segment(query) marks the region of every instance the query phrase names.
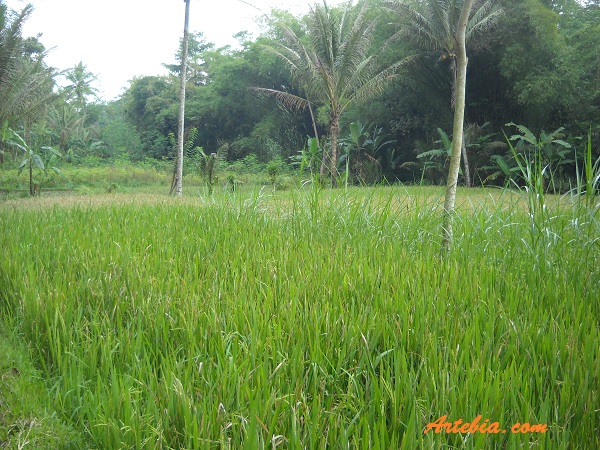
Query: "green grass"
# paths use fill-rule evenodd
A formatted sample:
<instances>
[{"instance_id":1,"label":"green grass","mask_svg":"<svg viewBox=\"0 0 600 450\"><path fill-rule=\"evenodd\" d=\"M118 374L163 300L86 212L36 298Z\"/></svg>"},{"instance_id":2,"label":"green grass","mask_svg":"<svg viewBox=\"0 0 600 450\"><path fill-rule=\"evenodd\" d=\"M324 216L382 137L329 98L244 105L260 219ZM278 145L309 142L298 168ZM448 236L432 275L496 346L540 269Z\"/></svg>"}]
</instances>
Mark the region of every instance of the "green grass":
<instances>
[{"instance_id":1,"label":"green grass","mask_svg":"<svg viewBox=\"0 0 600 450\"><path fill-rule=\"evenodd\" d=\"M39 184L43 196L65 195L69 193L80 195L92 195L106 193L169 193L173 172L173 163L166 162L142 163L134 164L128 161L116 161L104 161L96 166L88 166L78 163L62 163L60 174L50 171L45 174L40 171L34 171L34 183ZM217 169L214 190L218 192L230 190L232 185L227 181L230 176L241 188L272 185L272 181L263 165L256 165L253 172L248 172L241 164ZM26 172L19 174L16 165L18 161L12 160L0 168L0 200L9 197L15 198L27 196L29 192L29 178ZM184 175L184 192L189 195L203 195L207 193L206 181L193 168L189 168ZM301 180L299 176L287 171L277 176L277 188L282 189L298 186ZM186 167L194 165L186 163Z\"/></svg>"},{"instance_id":2,"label":"green grass","mask_svg":"<svg viewBox=\"0 0 600 450\"><path fill-rule=\"evenodd\" d=\"M599 388L600 358L599 334L600 236L599 212L555 198L541 221L533 221L517 197L480 190L460 206L454 227L455 245L449 256L440 261L441 219L439 188L278 191L261 190L182 199L101 197L99 204L62 201L47 205L42 198L0 205L0 240L5 257L0 260L0 309L35 347L37 360L58 408L99 448L366 448L498 448L591 449L600 446ZM422 434L427 424L442 416L468 421L480 415L510 431L496 435ZM548 424L548 433L511 434L510 427L517 422Z\"/></svg>"},{"instance_id":3,"label":"green grass","mask_svg":"<svg viewBox=\"0 0 600 450\"><path fill-rule=\"evenodd\" d=\"M7 334L7 330L15 327L9 323L0 322L0 389L0 448L9 450L18 449L69 449L84 448L85 442L83 433L79 432L61 419L61 414L56 411L39 372L35 367L29 353L28 347L16 336Z\"/></svg>"},{"instance_id":4,"label":"green grass","mask_svg":"<svg viewBox=\"0 0 600 450\"><path fill-rule=\"evenodd\" d=\"M127 163L94 167L83 167L75 165L66 165L61 168L61 175L50 171L46 176L38 171L34 173L34 184L39 182L43 195L51 195L55 190L66 191L72 191L78 194L91 194L111 192L134 192L160 190L168 193L172 172L165 170L158 170L150 166L137 166ZM0 171L0 190L12 193L29 189L29 180L27 174L23 173L19 175L16 169L10 170L4 169ZM190 175L185 178L189 185L196 187L202 184L198 176Z\"/></svg>"}]
</instances>

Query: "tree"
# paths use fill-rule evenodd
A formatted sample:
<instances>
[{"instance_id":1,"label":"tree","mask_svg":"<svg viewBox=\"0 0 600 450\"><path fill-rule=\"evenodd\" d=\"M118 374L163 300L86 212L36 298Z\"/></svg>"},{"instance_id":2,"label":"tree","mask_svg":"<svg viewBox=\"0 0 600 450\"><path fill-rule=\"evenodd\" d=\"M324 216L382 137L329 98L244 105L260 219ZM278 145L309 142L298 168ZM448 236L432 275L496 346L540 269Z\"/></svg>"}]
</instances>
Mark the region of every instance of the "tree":
<instances>
[{"instance_id":1,"label":"tree","mask_svg":"<svg viewBox=\"0 0 600 450\"><path fill-rule=\"evenodd\" d=\"M51 110L48 116L48 122L54 130L58 140L58 145L59 151L70 159L73 157L71 146L72 142L81 131L83 126L84 118L76 111L74 107L66 103L64 103Z\"/></svg>"},{"instance_id":2,"label":"tree","mask_svg":"<svg viewBox=\"0 0 600 450\"><path fill-rule=\"evenodd\" d=\"M452 84L451 107L454 108L457 88L457 52L458 44L456 36L461 9L464 4L464 0L402 0L389 5L400 17L400 34L412 40L421 48L427 51L441 51L439 61L451 61L449 66L452 76ZM470 44L481 34L495 24L502 11L497 0L475 0L473 7L473 12L468 21L465 33L465 43ZM466 184L470 187L470 174L466 147L463 146L462 151L464 162Z\"/></svg>"},{"instance_id":3,"label":"tree","mask_svg":"<svg viewBox=\"0 0 600 450\"><path fill-rule=\"evenodd\" d=\"M34 151L34 149L29 146L22 137L11 129L8 129L10 135L8 139L8 143L23 151L25 156L18 169L20 174L24 168L28 167L29 177L29 188L31 196L39 194L39 185L33 183L33 169L34 165L41 171L46 174L48 168L56 157L61 157L60 153L51 147L45 146L41 148L46 154L46 163L42 156ZM52 168L55 172L60 174L62 172L58 168L53 166Z\"/></svg>"},{"instance_id":4,"label":"tree","mask_svg":"<svg viewBox=\"0 0 600 450\"><path fill-rule=\"evenodd\" d=\"M311 9L308 18L308 26L306 39L284 25L286 43L279 43L266 47L280 57L287 65L295 81L303 88L305 98L282 91L270 90L285 104L291 108L302 109L310 107L313 102L323 107L328 118L330 145L330 167L333 185L336 185L337 171L338 141L340 130L340 118L346 109L353 103L366 100L382 90L384 85L392 78L402 62L394 63L380 70L372 44L376 21L368 17L366 3L355 7L348 3L340 9L330 9L325 0L322 5L316 4Z\"/></svg>"},{"instance_id":5,"label":"tree","mask_svg":"<svg viewBox=\"0 0 600 450\"><path fill-rule=\"evenodd\" d=\"M134 78L123 97L123 112L128 122L135 127L141 143L139 149L130 155L135 159L143 159L148 157L157 159L168 158L172 160L177 156L169 142L168 135L177 131L178 97L178 87L166 77L149 76Z\"/></svg>"},{"instance_id":6,"label":"tree","mask_svg":"<svg viewBox=\"0 0 600 450\"><path fill-rule=\"evenodd\" d=\"M134 126L126 120L124 109L124 99L120 99L107 102L90 105L89 113L88 117L93 116L97 117L94 124L100 133L95 137L105 145L99 146L95 149L94 154L104 158L115 158L139 154L141 143Z\"/></svg>"},{"instance_id":7,"label":"tree","mask_svg":"<svg viewBox=\"0 0 600 450\"><path fill-rule=\"evenodd\" d=\"M71 83L64 88L68 100L72 100L78 112L85 116L86 112L86 107L89 97L95 97L97 93L97 89L90 84L97 80L97 76L87 70L87 66L84 65L83 62L79 62L78 64L66 72L66 80Z\"/></svg>"},{"instance_id":8,"label":"tree","mask_svg":"<svg viewBox=\"0 0 600 450\"><path fill-rule=\"evenodd\" d=\"M34 38L24 40L21 36L21 28L33 9L29 4L18 14L12 13L4 4L0 4L0 125L6 122L11 123L24 118L32 119L56 97L53 92L54 82L54 72L46 66L43 60L45 55L43 46Z\"/></svg>"},{"instance_id":9,"label":"tree","mask_svg":"<svg viewBox=\"0 0 600 450\"><path fill-rule=\"evenodd\" d=\"M443 239L442 247L444 252L450 249L453 237L452 225L461 154L463 146L464 112L465 106L466 78L468 60L466 52L466 33L469 17L473 4L473 0L465 0L463 4L457 27L456 36L456 63L457 69L456 82L452 151L448 176L444 206Z\"/></svg>"},{"instance_id":10,"label":"tree","mask_svg":"<svg viewBox=\"0 0 600 450\"><path fill-rule=\"evenodd\" d=\"M175 196L182 196L183 184L182 186L183 170L184 145L185 101L186 82L187 66L187 56L189 40L188 36L190 0L184 0L185 4L185 12L184 31L182 47L180 80L179 101L178 136L178 147L175 177L172 189Z\"/></svg>"},{"instance_id":11,"label":"tree","mask_svg":"<svg viewBox=\"0 0 600 450\"><path fill-rule=\"evenodd\" d=\"M215 49L214 43L207 43L202 33L190 33L188 39L187 64L187 74L186 83L192 83L197 86L207 84L207 68L206 53ZM180 48L176 55L176 59L177 63L173 64L163 64L163 67L167 68L171 74L180 77L183 48L183 41Z\"/></svg>"},{"instance_id":12,"label":"tree","mask_svg":"<svg viewBox=\"0 0 600 450\"><path fill-rule=\"evenodd\" d=\"M367 124L363 125L360 121L350 123L350 137L342 140L342 147L344 151L340 158L340 165L345 164L346 184L347 186L351 173L359 184L370 184L380 182L383 175L383 163L394 159L394 151L391 147L396 141L391 139L382 129L372 124Z\"/></svg>"}]
</instances>

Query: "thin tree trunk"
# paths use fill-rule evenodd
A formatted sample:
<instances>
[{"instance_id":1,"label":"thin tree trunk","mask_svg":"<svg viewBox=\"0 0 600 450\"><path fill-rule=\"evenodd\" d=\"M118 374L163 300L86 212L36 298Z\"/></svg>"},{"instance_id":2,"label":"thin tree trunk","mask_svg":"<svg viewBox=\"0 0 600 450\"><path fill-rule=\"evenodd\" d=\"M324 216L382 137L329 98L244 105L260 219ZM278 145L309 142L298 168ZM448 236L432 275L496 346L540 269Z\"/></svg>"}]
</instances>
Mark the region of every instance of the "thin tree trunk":
<instances>
[{"instance_id":1,"label":"thin tree trunk","mask_svg":"<svg viewBox=\"0 0 600 450\"><path fill-rule=\"evenodd\" d=\"M457 79L453 130L452 151L448 176L444 206L443 234L442 251L443 253L447 252L451 246L453 237L452 226L458 177L460 165L463 141L466 78L468 58L466 54L465 35L467 25L471 9L473 4L473 0L465 0L461 12L458 24L456 37L457 45Z\"/></svg>"},{"instance_id":2,"label":"thin tree trunk","mask_svg":"<svg viewBox=\"0 0 600 450\"><path fill-rule=\"evenodd\" d=\"M307 98L309 111L310 112L311 120L316 139L317 139L318 146L320 149L320 142L318 132L314 115L310 101L307 96Z\"/></svg>"},{"instance_id":3,"label":"thin tree trunk","mask_svg":"<svg viewBox=\"0 0 600 450\"><path fill-rule=\"evenodd\" d=\"M457 65L457 58L458 57L454 56L452 58L452 62L450 68L450 69L452 73L452 81L451 104L451 109L454 110L455 108L456 93L457 85L458 68Z\"/></svg>"},{"instance_id":4,"label":"thin tree trunk","mask_svg":"<svg viewBox=\"0 0 600 450\"><path fill-rule=\"evenodd\" d=\"M183 170L184 131L185 100L187 65L188 41L189 18L190 0L185 0L185 16L181 66L180 79L179 102L178 135L178 145L175 180L175 187L174 191L175 196L182 196L183 188L182 184Z\"/></svg>"},{"instance_id":5,"label":"thin tree trunk","mask_svg":"<svg viewBox=\"0 0 600 450\"><path fill-rule=\"evenodd\" d=\"M29 156L29 184L30 196L33 196L35 193L33 181L33 153L31 139L31 124L26 122L24 129L24 139L26 143L26 148L28 148Z\"/></svg>"},{"instance_id":6,"label":"thin tree trunk","mask_svg":"<svg viewBox=\"0 0 600 450\"><path fill-rule=\"evenodd\" d=\"M323 148L322 152L322 156L319 173L319 177L321 181L322 184L324 179L325 174L327 158L327 149Z\"/></svg>"},{"instance_id":7,"label":"thin tree trunk","mask_svg":"<svg viewBox=\"0 0 600 450\"><path fill-rule=\"evenodd\" d=\"M32 160L33 158L31 153L30 152L29 161L29 182L30 196L33 196L34 194L33 179Z\"/></svg>"},{"instance_id":8,"label":"thin tree trunk","mask_svg":"<svg viewBox=\"0 0 600 450\"><path fill-rule=\"evenodd\" d=\"M462 157L464 172L465 183L466 187L471 187L470 171L465 139L463 129L462 146ZM451 69L453 80L451 98L451 108L455 109L458 70L456 57L453 58Z\"/></svg>"},{"instance_id":9,"label":"thin tree trunk","mask_svg":"<svg viewBox=\"0 0 600 450\"><path fill-rule=\"evenodd\" d=\"M317 144L318 148L322 150L322 157L319 172L319 179L321 183L324 177L326 164L326 153L325 149L321 149L321 145L319 136L314 115L310 101L307 95L307 100L313 128L315 135L316 140L317 138Z\"/></svg>"},{"instance_id":10,"label":"thin tree trunk","mask_svg":"<svg viewBox=\"0 0 600 450\"><path fill-rule=\"evenodd\" d=\"M337 154L338 138L340 130L339 119L339 115L334 115L331 121L330 128L331 155L331 166L332 186L337 188L337 180L338 176L337 165Z\"/></svg>"},{"instance_id":11,"label":"thin tree trunk","mask_svg":"<svg viewBox=\"0 0 600 450\"><path fill-rule=\"evenodd\" d=\"M462 151L462 156L464 173L465 185L467 188L471 188L471 184L470 169L469 162L465 139L463 134Z\"/></svg>"}]
</instances>

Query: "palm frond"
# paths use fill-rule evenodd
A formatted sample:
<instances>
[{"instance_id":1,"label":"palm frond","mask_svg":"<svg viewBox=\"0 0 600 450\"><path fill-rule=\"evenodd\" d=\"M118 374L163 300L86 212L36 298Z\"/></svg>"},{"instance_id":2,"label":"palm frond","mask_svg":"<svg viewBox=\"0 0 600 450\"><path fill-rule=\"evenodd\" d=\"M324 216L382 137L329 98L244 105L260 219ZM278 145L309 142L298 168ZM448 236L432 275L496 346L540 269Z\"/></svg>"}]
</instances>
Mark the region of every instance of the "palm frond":
<instances>
[{"instance_id":1,"label":"palm frond","mask_svg":"<svg viewBox=\"0 0 600 450\"><path fill-rule=\"evenodd\" d=\"M389 4L388 8L397 14L400 19L400 29L399 34L414 40L417 45L427 50L435 50L440 48L441 43L444 39L439 34L440 30L434 27L431 12L423 9L422 3L415 4L403 1Z\"/></svg>"},{"instance_id":2,"label":"palm frond","mask_svg":"<svg viewBox=\"0 0 600 450\"><path fill-rule=\"evenodd\" d=\"M55 96L52 91L54 84L50 70L46 67L43 61L45 52L34 59L23 53L22 47L23 43L20 33L22 25L33 8L27 6L11 20L7 16L7 8L1 8L0 13L2 25L0 29L0 122L16 120L23 117L34 115L46 106Z\"/></svg>"},{"instance_id":3,"label":"palm frond","mask_svg":"<svg viewBox=\"0 0 600 450\"><path fill-rule=\"evenodd\" d=\"M367 58L367 53L371 46L373 41L373 37L376 21L371 21L370 23L366 21L366 8L364 5L359 11L350 29L345 35L345 37L341 43L335 64L336 65L340 83L343 84L348 77L353 75L364 62Z\"/></svg>"},{"instance_id":4,"label":"palm frond","mask_svg":"<svg viewBox=\"0 0 600 450\"><path fill-rule=\"evenodd\" d=\"M412 39L420 47L426 50L438 50L442 49L452 55L455 51L456 42L454 37L463 2L463 0L427 0L419 1L401 0L396 2L388 3L388 9L394 12L399 16L400 34ZM502 12L499 0L480 0L475 4L467 26L466 37L468 43L476 35L487 30L495 25Z\"/></svg>"},{"instance_id":5,"label":"palm frond","mask_svg":"<svg viewBox=\"0 0 600 450\"><path fill-rule=\"evenodd\" d=\"M252 89L257 92L259 92L274 96L279 102L287 108L291 110L303 110L308 106L308 102L305 98L286 92L267 88L253 87Z\"/></svg>"},{"instance_id":6,"label":"palm frond","mask_svg":"<svg viewBox=\"0 0 600 450\"><path fill-rule=\"evenodd\" d=\"M503 13L503 10L497 0L485 0L476 6L467 26L466 37L467 42L471 41L477 34L484 32L492 28L497 24L498 20Z\"/></svg>"},{"instance_id":7,"label":"palm frond","mask_svg":"<svg viewBox=\"0 0 600 450\"><path fill-rule=\"evenodd\" d=\"M409 64L413 59L412 57L408 57L382 70L375 74L370 76L361 83L357 83L353 92L349 92L348 99L350 101L362 102L370 98L374 95L383 92L385 85L395 78L402 67Z\"/></svg>"}]
</instances>

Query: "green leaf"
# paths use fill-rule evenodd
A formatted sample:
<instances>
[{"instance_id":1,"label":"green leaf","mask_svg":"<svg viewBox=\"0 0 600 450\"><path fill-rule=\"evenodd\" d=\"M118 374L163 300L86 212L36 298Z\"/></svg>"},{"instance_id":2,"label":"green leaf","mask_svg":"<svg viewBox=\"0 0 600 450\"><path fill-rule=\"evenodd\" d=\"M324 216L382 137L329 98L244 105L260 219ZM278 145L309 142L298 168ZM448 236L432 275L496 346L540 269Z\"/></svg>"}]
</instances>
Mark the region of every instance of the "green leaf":
<instances>
[{"instance_id":1,"label":"green leaf","mask_svg":"<svg viewBox=\"0 0 600 450\"><path fill-rule=\"evenodd\" d=\"M393 352L394 349L390 349L381 353L376 357L374 362L373 365L374 368L377 368L381 362L384 357L390 353Z\"/></svg>"},{"instance_id":2,"label":"green leaf","mask_svg":"<svg viewBox=\"0 0 600 450\"><path fill-rule=\"evenodd\" d=\"M25 158L20 164L18 168L18 174L20 175L22 171L27 165L29 162L29 158Z\"/></svg>"},{"instance_id":3,"label":"green leaf","mask_svg":"<svg viewBox=\"0 0 600 450\"><path fill-rule=\"evenodd\" d=\"M11 144L23 149L24 146L27 150L24 151L29 151L29 148L23 138L17 133L13 130L9 128L10 134L11 132L12 137L18 141L18 143L13 142L15 141L10 141Z\"/></svg>"},{"instance_id":4,"label":"green leaf","mask_svg":"<svg viewBox=\"0 0 600 450\"><path fill-rule=\"evenodd\" d=\"M48 146L41 147L42 150L44 150L48 151L54 155L58 157L62 157L61 153L57 151L57 150L52 147Z\"/></svg>"},{"instance_id":5,"label":"green leaf","mask_svg":"<svg viewBox=\"0 0 600 450\"><path fill-rule=\"evenodd\" d=\"M427 151L417 155L417 158L423 158L428 157L432 159L439 156L447 156L447 150L445 149L433 149L428 151Z\"/></svg>"},{"instance_id":6,"label":"green leaf","mask_svg":"<svg viewBox=\"0 0 600 450\"><path fill-rule=\"evenodd\" d=\"M569 143L562 140L553 140L552 143L555 143L560 145L566 148L571 148L571 145Z\"/></svg>"},{"instance_id":7,"label":"green leaf","mask_svg":"<svg viewBox=\"0 0 600 450\"><path fill-rule=\"evenodd\" d=\"M508 165L504 159L501 155L494 155L490 158L493 160L497 163L498 166L506 176L510 177L512 174L511 168Z\"/></svg>"},{"instance_id":8,"label":"green leaf","mask_svg":"<svg viewBox=\"0 0 600 450\"><path fill-rule=\"evenodd\" d=\"M28 147L26 145L24 146L16 142L9 140L8 143L20 149L26 153L30 153L30 151Z\"/></svg>"},{"instance_id":9,"label":"green leaf","mask_svg":"<svg viewBox=\"0 0 600 450\"><path fill-rule=\"evenodd\" d=\"M374 145L376 151L382 148L397 142L396 140L390 140L384 141L389 138L389 136L383 135L382 136L378 136L375 140Z\"/></svg>"},{"instance_id":10,"label":"green leaf","mask_svg":"<svg viewBox=\"0 0 600 450\"><path fill-rule=\"evenodd\" d=\"M508 126L513 126L517 128L522 135L515 135L511 136L510 140L522 140L527 142L535 146L538 142L534 134L526 127L522 125L518 125L512 122L505 125Z\"/></svg>"},{"instance_id":11,"label":"green leaf","mask_svg":"<svg viewBox=\"0 0 600 450\"><path fill-rule=\"evenodd\" d=\"M33 154L32 157L32 159L35 164L39 169L43 171L45 170L45 166L43 161L41 157L39 155L35 154Z\"/></svg>"},{"instance_id":12,"label":"green leaf","mask_svg":"<svg viewBox=\"0 0 600 450\"><path fill-rule=\"evenodd\" d=\"M358 146L359 144L359 140L362 133L363 127L361 123L359 122L352 122L350 125L350 129L352 141Z\"/></svg>"},{"instance_id":13,"label":"green leaf","mask_svg":"<svg viewBox=\"0 0 600 450\"><path fill-rule=\"evenodd\" d=\"M319 150L319 142L317 138L310 138L308 139L308 143L309 149L311 154L316 154Z\"/></svg>"},{"instance_id":14,"label":"green leaf","mask_svg":"<svg viewBox=\"0 0 600 450\"><path fill-rule=\"evenodd\" d=\"M441 140L448 155L452 154L451 153L452 146L452 142L448 135L440 128L437 128L438 133L440 134Z\"/></svg>"},{"instance_id":15,"label":"green leaf","mask_svg":"<svg viewBox=\"0 0 600 450\"><path fill-rule=\"evenodd\" d=\"M0 136L1 137L0 141L3 142L7 140L8 138L9 132L8 121L6 118L2 125Z\"/></svg>"}]
</instances>

